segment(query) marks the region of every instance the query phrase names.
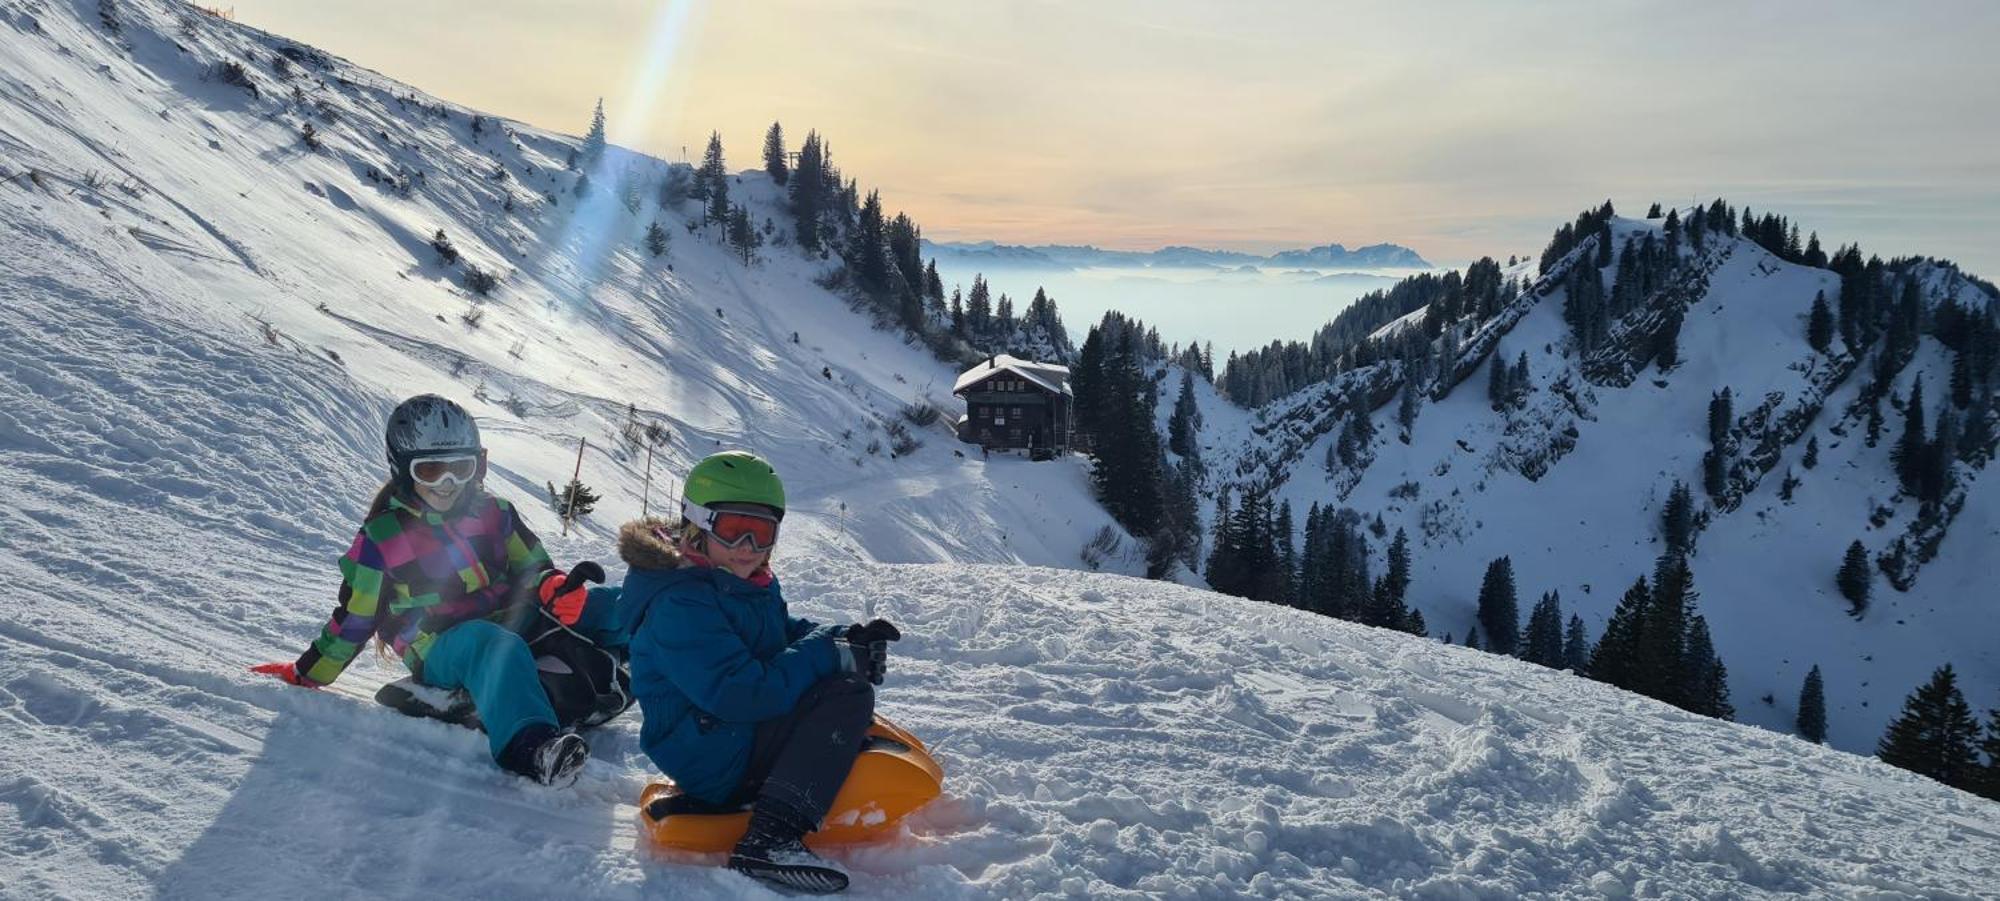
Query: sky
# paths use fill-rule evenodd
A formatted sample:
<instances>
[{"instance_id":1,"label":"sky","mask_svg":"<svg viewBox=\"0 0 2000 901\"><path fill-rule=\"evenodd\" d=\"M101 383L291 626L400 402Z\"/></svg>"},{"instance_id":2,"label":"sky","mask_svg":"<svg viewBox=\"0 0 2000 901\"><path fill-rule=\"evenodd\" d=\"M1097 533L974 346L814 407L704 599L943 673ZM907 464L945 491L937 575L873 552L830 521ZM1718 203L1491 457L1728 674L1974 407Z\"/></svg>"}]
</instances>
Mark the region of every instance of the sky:
<instances>
[{"instance_id":1,"label":"sky","mask_svg":"<svg viewBox=\"0 0 2000 901\"><path fill-rule=\"evenodd\" d=\"M1422 3L967 0L732 0L724 2L489 0L236 0L238 20L313 44L456 103L576 134L602 96L614 142L672 159L699 155L711 130L721 132L732 168L755 168L768 124L782 121L793 148L810 128L827 137L836 164L939 239L1078 244L1143 251L1172 243L1260 252L1329 243L1401 243L1442 264L1539 252L1556 225L1609 197L1630 216L1656 201L1682 205L1714 197L1789 216L1833 245L1858 240L1869 253L1942 255L1996 280L2000 273L2000 37L2000 4L1974 0L1907 4L1666 2Z\"/></svg>"}]
</instances>

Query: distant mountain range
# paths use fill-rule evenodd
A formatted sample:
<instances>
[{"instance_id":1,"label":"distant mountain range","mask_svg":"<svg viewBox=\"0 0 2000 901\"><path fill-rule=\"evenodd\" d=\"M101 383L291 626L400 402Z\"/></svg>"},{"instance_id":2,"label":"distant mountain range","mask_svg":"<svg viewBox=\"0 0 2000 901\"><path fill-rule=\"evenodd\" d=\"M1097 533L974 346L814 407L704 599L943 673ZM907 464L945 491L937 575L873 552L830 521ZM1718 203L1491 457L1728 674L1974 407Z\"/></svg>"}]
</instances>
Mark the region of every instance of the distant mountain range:
<instances>
[{"instance_id":1,"label":"distant mountain range","mask_svg":"<svg viewBox=\"0 0 2000 901\"><path fill-rule=\"evenodd\" d=\"M971 264L993 267L1067 269L1095 267L1158 267L1231 269L1246 266L1274 266L1320 269L1335 267L1354 269L1424 269L1435 268L1413 250L1397 245L1384 243L1349 249L1338 243L1309 248L1283 251L1269 256L1175 245L1148 252L1106 250L1086 245L1005 245L990 241L972 242L924 242L926 254Z\"/></svg>"}]
</instances>

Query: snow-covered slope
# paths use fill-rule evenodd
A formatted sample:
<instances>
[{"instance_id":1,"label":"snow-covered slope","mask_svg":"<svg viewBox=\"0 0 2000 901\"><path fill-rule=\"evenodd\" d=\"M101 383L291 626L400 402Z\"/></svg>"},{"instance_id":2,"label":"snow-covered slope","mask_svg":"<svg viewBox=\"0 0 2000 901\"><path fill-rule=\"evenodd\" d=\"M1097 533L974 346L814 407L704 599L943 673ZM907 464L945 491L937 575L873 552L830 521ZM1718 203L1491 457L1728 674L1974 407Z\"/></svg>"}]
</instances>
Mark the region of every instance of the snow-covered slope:
<instances>
[{"instance_id":1,"label":"snow-covered slope","mask_svg":"<svg viewBox=\"0 0 2000 901\"><path fill-rule=\"evenodd\" d=\"M773 248L747 272L680 210L624 212L605 190L579 208L561 164L574 140L490 120L475 138L469 114L302 47L282 79L271 54L290 43L160 2L118 2L122 35L107 34L93 1L0 0L0 580L0 896L30 898L339 896L636 897L764 894L706 861L659 857L637 846L635 799L651 773L631 717L593 734L595 756L575 790L548 792L494 770L475 734L398 716L365 700L398 667L364 656L331 692L310 693L246 674L246 664L293 656L327 613L336 579L331 565L377 478L381 418L396 397L436 389L473 402L495 454L494 487L520 500L560 561L610 556L608 529L641 505L644 454L619 437L629 415L670 432L653 476L666 483L709 449L747 443L778 458L798 513L779 566L802 613L833 620L883 615L906 625L881 706L934 743L950 773L947 793L898 844L848 853L861 897L1076 895L1225 896L1615 894L1976 896L2000 884L2000 813L1991 805L1870 761L1755 730L1702 720L1584 681L1496 658L1169 585L1020 564L1075 565L1076 548L1106 520L1081 498L1080 467L958 457L941 431L907 457L868 453L871 412L892 412L951 375L812 285L816 265ZM577 437L591 438L584 479L607 497L567 538L536 496L569 473ZM503 280L476 329L459 318L473 306L426 245L436 228ZM637 254L637 234L656 217L673 232L672 271ZM225 56L244 62L260 94L199 76ZM734 189L771 214L773 187L745 174ZM311 115L327 151L299 148L300 116Z\"/></svg>"},{"instance_id":2,"label":"snow-covered slope","mask_svg":"<svg viewBox=\"0 0 2000 901\"><path fill-rule=\"evenodd\" d=\"M1562 316L1566 292L1557 278L1546 297L1530 292L1478 331L1458 337L1472 374L1441 399L1425 400L1406 443L1399 438L1396 363L1358 370L1251 412L1203 407L1211 426L1202 437L1214 470L1241 486L1270 486L1300 514L1313 503L1351 508L1387 527L1374 554L1379 569L1385 537L1406 528L1416 562L1409 596L1436 635L1464 636L1475 620L1476 597L1487 563L1504 554L1512 559L1523 614L1544 591L1559 591L1565 613L1581 612L1595 638L1621 595L1662 554L1660 511L1675 481L1687 483L1713 520L1699 535L1691 561L1703 613L1729 673L1738 719L1789 733L1803 677L1816 664L1824 674L1832 745L1869 754L1905 695L1949 662L1976 710L2000 705L2000 647L1989 621L1994 602L1992 549L2000 535L2000 479L1961 464L1964 501L1936 555L1903 593L1875 574L1872 605L1863 619L1852 618L1833 578L1849 542L1860 539L1872 555L1883 554L1912 527L1919 505L1899 492L1889 455L1902 421L1895 408L1921 376L1933 415L1950 374L1951 352L1927 334L1881 404L1890 422L1874 447L1864 440L1867 405L1858 402L1874 361L1813 352L1806 340L1806 317L1817 292L1837 300L1841 279L1831 271L1786 263L1748 240L1711 233L1706 254L1691 257L1685 272L1696 291L1679 334L1679 365L1622 373L1601 354L1583 359ZM1737 450L1728 500L1711 502L1702 489L1709 400L1725 386L1733 394ZM1329 399L1367 394L1373 386L1375 438L1361 468L1324 465L1347 412ZM1975 311L2000 300L1947 267L1912 262L1928 307L1958 302ZM1496 413L1486 396L1488 350L1511 364L1525 352L1532 389L1523 407ZM1615 246L1661 232L1660 220L1612 219ZM1820 448L1816 468L1801 462L1809 439ZM1532 260L1505 273L1533 282ZM1788 473L1800 480L1788 501L1780 492ZM1769 470L1754 465L1758 453L1769 454Z\"/></svg>"},{"instance_id":3,"label":"snow-covered slope","mask_svg":"<svg viewBox=\"0 0 2000 901\"><path fill-rule=\"evenodd\" d=\"M591 439L582 479L607 499L583 530L596 538L639 510L646 481L644 444L622 436L657 423L667 435L654 466L651 505L657 510L691 462L724 445L754 445L787 475L801 536L812 546L886 561L966 560L1076 566L1081 545L1108 520L1083 495L1079 465L990 465L955 454L953 370L868 321L812 281L830 265L772 241L746 269L689 200L664 209L656 200L667 164L613 149L580 199L565 163L577 141L453 107L317 51L169 3L122 3L123 33L108 34L91 3L55 4L6 2L0 157L16 263L6 325L19 331L89 334L62 321L82 307L127 331L103 340L179 349L210 339L231 350L228 362L161 359L149 377L248 383L278 369L314 386L268 400L272 412L341 409L342 421L315 432L275 433L264 452L325 462L312 477L341 480L351 500L297 525L335 545L376 478L375 425L395 399L428 390L461 399L488 422L502 483L526 500L569 478L579 437ZM246 411L198 397L170 411L191 427L280 431ZM734 195L759 223L784 220L780 189L755 170L732 177ZM937 425L913 429L922 447L897 458L886 428L908 404L928 399L947 410ZM471 264L500 275L492 297L478 300L460 285ZM656 221L673 237L670 253L656 261L642 249L644 230ZM429 241L442 228L465 261L443 266ZM218 66L238 62L257 92L223 82ZM634 211L621 204L618 184L629 179L639 193ZM88 447L104 430L87 424L68 440ZM253 456L241 442L222 442L211 454ZM322 151L301 144L302 125L313 123ZM341 398L339 404L304 403L300 392Z\"/></svg>"},{"instance_id":4,"label":"snow-covered slope","mask_svg":"<svg viewBox=\"0 0 2000 901\"><path fill-rule=\"evenodd\" d=\"M1976 897L2000 883L2000 807L1876 762L1759 730L1696 717L1607 687L1495 656L1191 589L1100 574L1019 567L863 564L817 557L789 562L786 585L808 615L833 619L885 615L907 625L881 704L932 742L948 772L948 796L919 814L900 842L846 853L859 897L1519 897ZM236 674L229 639L140 659L67 636L52 616L0 624L0 713L9 723L9 753L0 763L0 876L9 897L281 897L305 892L403 897L723 897L768 894L701 859L660 856L638 846L634 800L649 774L631 721L593 733L594 760L570 792L534 788L485 764L481 737L441 723L408 720L357 697L389 669L367 660L332 693L313 694ZM162 613L196 614L199 603L161 601Z\"/></svg>"}]
</instances>

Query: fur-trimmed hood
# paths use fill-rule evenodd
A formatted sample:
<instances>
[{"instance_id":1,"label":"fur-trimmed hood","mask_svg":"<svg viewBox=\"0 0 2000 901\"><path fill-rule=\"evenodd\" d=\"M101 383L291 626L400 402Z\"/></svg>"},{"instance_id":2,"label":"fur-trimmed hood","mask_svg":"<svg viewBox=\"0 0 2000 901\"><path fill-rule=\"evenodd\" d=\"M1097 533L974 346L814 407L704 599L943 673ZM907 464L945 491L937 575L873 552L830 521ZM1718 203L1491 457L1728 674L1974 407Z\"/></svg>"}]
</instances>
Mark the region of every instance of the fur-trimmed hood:
<instances>
[{"instance_id":1,"label":"fur-trimmed hood","mask_svg":"<svg viewBox=\"0 0 2000 901\"><path fill-rule=\"evenodd\" d=\"M683 559L672 541L673 525L663 518L650 517L623 523L618 532L617 549L620 557L628 566L639 569L669 571L682 567Z\"/></svg>"}]
</instances>

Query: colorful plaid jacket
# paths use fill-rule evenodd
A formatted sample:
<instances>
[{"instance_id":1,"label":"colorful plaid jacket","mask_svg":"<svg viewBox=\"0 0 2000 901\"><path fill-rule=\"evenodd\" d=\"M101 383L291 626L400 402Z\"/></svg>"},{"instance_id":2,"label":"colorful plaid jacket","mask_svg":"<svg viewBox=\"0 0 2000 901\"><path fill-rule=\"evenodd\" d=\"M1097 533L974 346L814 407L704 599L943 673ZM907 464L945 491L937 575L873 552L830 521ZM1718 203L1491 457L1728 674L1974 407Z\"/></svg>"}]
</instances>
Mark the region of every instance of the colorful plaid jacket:
<instances>
[{"instance_id":1,"label":"colorful plaid jacket","mask_svg":"<svg viewBox=\"0 0 2000 901\"><path fill-rule=\"evenodd\" d=\"M493 617L511 608L534 602L534 590L542 576L555 568L540 542L508 502L483 492L449 514L440 514L393 497L384 512L365 521L339 565L343 578L336 609L320 635L296 662L297 674L315 684L331 684L373 636L385 640L415 675L421 673L422 662L436 636L453 625L473 619Z\"/></svg>"}]
</instances>

